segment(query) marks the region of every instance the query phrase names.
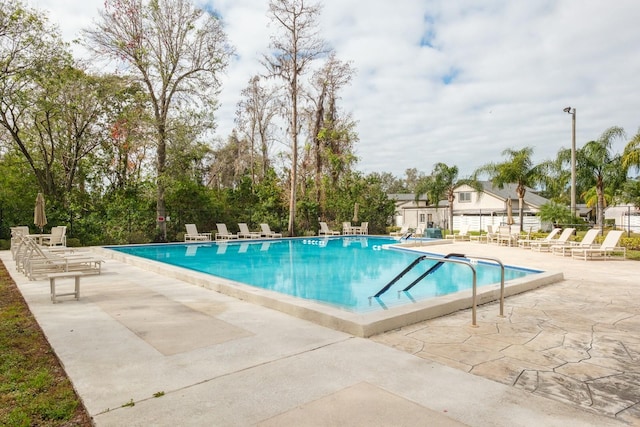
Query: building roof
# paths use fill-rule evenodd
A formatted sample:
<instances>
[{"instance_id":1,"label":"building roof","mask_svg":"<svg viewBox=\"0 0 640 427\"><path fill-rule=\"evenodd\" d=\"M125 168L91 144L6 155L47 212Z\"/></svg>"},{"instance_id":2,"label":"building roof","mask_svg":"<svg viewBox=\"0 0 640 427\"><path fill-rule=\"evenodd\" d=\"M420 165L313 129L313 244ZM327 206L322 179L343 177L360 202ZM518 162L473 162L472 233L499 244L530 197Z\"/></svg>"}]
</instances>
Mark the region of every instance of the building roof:
<instances>
[{"instance_id":1,"label":"building roof","mask_svg":"<svg viewBox=\"0 0 640 427\"><path fill-rule=\"evenodd\" d=\"M495 186L489 181L480 181L481 184L485 193L490 194L498 198L506 201L509 198L517 200L518 198L516 190L518 185L514 183L505 184L502 189ZM527 205L538 208L547 203L551 201L539 195L538 195L536 190L529 187L525 187L525 195L524 200Z\"/></svg>"},{"instance_id":2,"label":"building roof","mask_svg":"<svg viewBox=\"0 0 640 427\"><path fill-rule=\"evenodd\" d=\"M502 189L495 186L489 181L480 181L484 192L492 195L497 198L505 201L509 198L517 200L518 198L516 191L517 185L512 183L504 185ZM526 189L524 200L527 205L531 207L537 208L549 202L549 200L537 194L536 190L527 186ZM411 193L394 193L388 195L389 198L395 201L397 205L402 205L402 202L415 202L415 194ZM428 199L426 195L421 195L418 201L427 201ZM439 203L440 207L448 206L448 202L445 200Z\"/></svg>"}]
</instances>

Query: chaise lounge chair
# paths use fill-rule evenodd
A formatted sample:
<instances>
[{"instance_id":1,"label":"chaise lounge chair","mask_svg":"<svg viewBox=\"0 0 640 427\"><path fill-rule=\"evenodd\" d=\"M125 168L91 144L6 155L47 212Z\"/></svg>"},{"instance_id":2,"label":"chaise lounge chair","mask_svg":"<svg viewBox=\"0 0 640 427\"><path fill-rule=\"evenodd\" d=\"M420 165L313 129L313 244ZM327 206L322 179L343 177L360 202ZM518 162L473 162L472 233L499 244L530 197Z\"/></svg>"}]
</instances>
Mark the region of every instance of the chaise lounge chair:
<instances>
[{"instance_id":1,"label":"chaise lounge chair","mask_svg":"<svg viewBox=\"0 0 640 427\"><path fill-rule=\"evenodd\" d=\"M237 234L238 238L247 238L251 239L256 238L260 238L262 233L258 232L254 232L250 231L247 224L245 223L238 223L239 229L240 230Z\"/></svg>"},{"instance_id":2,"label":"chaise lounge chair","mask_svg":"<svg viewBox=\"0 0 640 427\"><path fill-rule=\"evenodd\" d=\"M612 257L614 253L622 253L622 259L626 259L626 248L617 246L624 232L620 230L613 230L608 232L603 242L600 247L592 248L577 248L571 249L572 258L586 260L599 258L605 260Z\"/></svg>"},{"instance_id":3,"label":"chaise lounge chair","mask_svg":"<svg viewBox=\"0 0 640 427\"><path fill-rule=\"evenodd\" d=\"M399 231L390 232L389 234L390 236L399 237L403 236L408 232L409 228L409 226L405 225L403 225L400 229Z\"/></svg>"},{"instance_id":4,"label":"chaise lounge chair","mask_svg":"<svg viewBox=\"0 0 640 427\"><path fill-rule=\"evenodd\" d=\"M553 243L553 240L558 233L560 233L561 229L562 228L554 228L548 235L541 239L520 239L518 242L519 247L524 248L530 248L532 243L535 242L545 241L549 241Z\"/></svg>"},{"instance_id":5,"label":"chaise lounge chair","mask_svg":"<svg viewBox=\"0 0 640 427\"><path fill-rule=\"evenodd\" d=\"M235 234L233 234L229 232L226 226L226 224L222 223L217 223L216 225L217 229L217 233L215 233L215 240L227 240L236 239L239 237Z\"/></svg>"},{"instance_id":6,"label":"chaise lounge chair","mask_svg":"<svg viewBox=\"0 0 640 427\"><path fill-rule=\"evenodd\" d=\"M318 230L318 235L321 236L340 235L339 231L330 230L326 222L319 222L320 228L319 232Z\"/></svg>"},{"instance_id":7,"label":"chaise lounge chair","mask_svg":"<svg viewBox=\"0 0 640 427\"><path fill-rule=\"evenodd\" d=\"M275 232L271 231L269 224L265 223L260 223L261 229L261 236L263 236L269 238L280 238L284 236L280 233Z\"/></svg>"},{"instance_id":8,"label":"chaise lounge chair","mask_svg":"<svg viewBox=\"0 0 640 427\"><path fill-rule=\"evenodd\" d=\"M530 246L533 251L543 252L544 251L550 251L550 247L553 245L562 245L567 244L569 237L575 233L575 228L565 228L557 239L549 240L544 240L534 241L530 243Z\"/></svg>"},{"instance_id":9,"label":"chaise lounge chair","mask_svg":"<svg viewBox=\"0 0 640 427\"><path fill-rule=\"evenodd\" d=\"M469 231L469 225L462 225L459 230L458 233L451 234L446 236L446 239L453 239L454 241L458 240L459 241L463 241L470 240L470 237L468 233Z\"/></svg>"},{"instance_id":10,"label":"chaise lounge chair","mask_svg":"<svg viewBox=\"0 0 640 427\"><path fill-rule=\"evenodd\" d=\"M42 248L31 237L23 236L23 244L25 249L16 261L18 270L23 272L31 281L37 278L45 277L50 273L77 271L87 274L100 274L103 260L95 257L87 253L61 253L57 251L54 253Z\"/></svg>"},{"instance_id":11,"label":"chaise lounge chair","mask_svg":"<svg viewBox=\"0 0 640 427\"><path fill-rule=\"evenodd\" d=\"M557 255L563 255L561 256L571 255L571 249L585 248L589 248L594 247L594 241L601 230L595 229L589 229L583 238L580 242L567 242L564 244L559 244L553 243L550 247L552 254Z\"/></svg>"},{"instance_id":12,"label":"chaise lounge chair","mask_svg":"<svg viewBox=\"0 0 640 427\"><path fill-rule=\"evenodd\" d=\"M186 233L184 237L184 242L191 241L211 241L211 233L199 233L195 224L185 224L186 229Z\"/></svg>"}]
</instances>

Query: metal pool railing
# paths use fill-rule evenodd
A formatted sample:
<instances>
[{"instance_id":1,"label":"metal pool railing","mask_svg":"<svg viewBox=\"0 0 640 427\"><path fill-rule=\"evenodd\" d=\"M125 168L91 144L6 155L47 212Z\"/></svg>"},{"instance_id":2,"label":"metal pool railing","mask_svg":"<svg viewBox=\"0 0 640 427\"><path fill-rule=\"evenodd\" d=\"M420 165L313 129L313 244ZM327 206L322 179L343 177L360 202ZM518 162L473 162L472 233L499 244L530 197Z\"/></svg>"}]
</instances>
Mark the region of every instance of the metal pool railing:
<instances>
[{"instance_id":1,"label":"metal pool railing","mask_svg":"<svg viewBox=\"0 0 640 427\"><path fill-rule=\"evenodd\" d=\"M504 265L499 259L490 257L478 256L470 256L463 254L452 253L442 257L438 257L427 255L420 256L415 260L393 279L382 288L374 295L368 298L378 298L387 291L406 274L421 262L425 260L434 260L438 262L401 291L406 292L430 274L434 273L441 266L445 263L452 263L466 265L472 270L473 279L472 288L472 326L477 328L477 276L476 269L474 265L477 264L477 260L489 261L494 262L500 265L501 269L500 300L500 311L499 316L504 318L504 294L505 270Z\"/></svg>"}]
</instances>

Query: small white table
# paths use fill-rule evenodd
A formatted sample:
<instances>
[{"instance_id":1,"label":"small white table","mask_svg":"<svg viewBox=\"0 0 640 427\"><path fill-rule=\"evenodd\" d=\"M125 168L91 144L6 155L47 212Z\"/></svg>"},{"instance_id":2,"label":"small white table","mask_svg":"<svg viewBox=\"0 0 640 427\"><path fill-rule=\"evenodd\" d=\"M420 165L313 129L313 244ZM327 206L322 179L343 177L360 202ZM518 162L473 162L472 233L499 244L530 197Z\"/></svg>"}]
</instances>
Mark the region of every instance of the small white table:
<instances>
[{"instance_id":1,"label":"small white table","mask_svg":"<svg viewBox=\"0 0 640 427\"><path fill-rule=\"evenodd\" d=\"M57 302L56 298L60 296L66 296L73 295L77 301L79 300L80 294L80 278L85 274L82 272L75 272L71 271L69 272L50 273L48 276L50 283L51 295L51 299L53 303ZM64 278L75 278L75 283L74 292L60 293L56 293L55 284L56 279L61 279Z\"/></svg>"}]
</instances>

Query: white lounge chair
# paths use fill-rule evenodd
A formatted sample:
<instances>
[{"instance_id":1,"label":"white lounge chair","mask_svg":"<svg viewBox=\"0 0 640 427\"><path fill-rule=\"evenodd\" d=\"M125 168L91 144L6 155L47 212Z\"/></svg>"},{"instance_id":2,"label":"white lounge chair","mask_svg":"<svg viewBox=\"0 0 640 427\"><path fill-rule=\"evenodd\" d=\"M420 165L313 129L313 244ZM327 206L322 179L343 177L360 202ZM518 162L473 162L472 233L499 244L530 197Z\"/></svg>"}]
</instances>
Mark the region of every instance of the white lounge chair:
<instances>
[{"instance_id":1,"label":"white lounge chair","mask_svg":"<svg viewBox=\"0 0 640 427\"><path fill-rule=\"evenodd\" d=\"M626 259L626 248L618 246L618 244L624 232L620 230L612 230L607 233L603 242L600 247L590 248L577 248L571 249L572 258L586 260L600 258L605 260L612 257L614 253L622 253L622 259Z\"/></svg>"},{"instance_id":2,"label":"white lounge chair","mask_svg":"<svg viewBox=\"0 0 640 427\"><path fill-rule=\"evenodd\" d=\"M261 229L261 236L267 237L270 238L280 238L284 236L280 233L275 232L271 231L269 224L265 223L260 223Z\"/></svg>"},{"instance_id":3,"label":"white lounge chair","mask_svg":"<svg viewBox=\"0 0 640 427\"><path fill-rule=\"evenodd\" d=\"M544 251L550 251L550 247L553 245L561 244L559 245L567 244L568 240L575 232L575 228L565 228L557 239L547 240L542 240L531 242L530 246L533 251L543 252Z\"/></svg>"},{"instance_id":4,"label":"white lounge chair","mask_svg":"<svg viewBox=\"0 0 640 427\"><path fill-rule=\"evenodd\" d=\"M321 236L340 235L339 231L330 230L326 222L319 222L320 228L318 235Z\"/></svg>"},{"instance_id":5,"label":"white lounge chair","mask_svg":"<svg viewBox=\"0 0 640 427\"><path fill-rule=\"evenodd\" d=\"M578 248L589 248L594 247L594 242L597 236L601 231L597 229L589 229L583 238L580 242L573 242L569 241L564 244L559 244L553 243L550 247L552 254L565 256L566 255L571 255L571 249Z\"/></svg>"},{"instance_id":6,"label":"white lounge chair","mask_svg":"<svg viewBox=\"0 0 640 427\"><path fill-rule=\"evenodd\" d=\"M100 274L101 270L102 259L97 258L90 254L76 253L69 253L65 254L58 252L54 253L42 248L31 238L25 236L24 243L27 248L23 256L19 261L20 270L31 280L38 278L45 277L50 273L77 271L87 274Z\"/></svg>"},{"instance_id":7,"label":"white lounge chair","mask_svg":"<svg viewBox=\"0 0 640 427\"><path fill-rule=\"evenodd\" d=\"M461 225L460 229L458 233L451 234L446 236L446 239L450 239L462 241L470 240L470 237L468 233L469 231L469 225Z\"/></svg>"},{"instance_id":8,"label":"white lounge chair","mask_svg":"<svg viewBox=\"0 0 640 427\"><path fill-rule=\"evenodd\" d=\"M407 225L402 225L399 231L390 232L389 235L392 236L397 237L405 235L408 231L409 230L409 226Z\"/></svg>"},{"instance_id":9,"label":"white lounge chair","mask_svg":"<svg viewBox=\"0 0 640 427\"><path fill-rule=\"evenodd\" d=\"M237 234L238 238L247 238L251 239L256 238L260 238L262 233L258 232L254 232L250 231L247 224L245 223L238 223L239 229L240 230Z\"/></svg>"},{"instance_id":10,"label":"white lounge chair","mask_svg":"<svg viewBox=\"0 0 640 427\"><path fill-rule=\"evenodd\" d=\"M229 232L226 226L226 224L222 223L217 223L216 225L217 229L217 233L215 233L215 240L227 240L236 239L239 237L235 234L233 234Z\"/></svg>"},{"instance_id":11,"label":"white lounge chair","mask_svg":"<svg viewBox=\"0 0 640 427\"><path fill-rule=\"evenodd\" d=\"M545 241L549 241L553 243L553 240L556 236L561 230L561 228L554 228L548 235L541 239L520 239L518 242L519 247L525 248L529 248L531 247L531 243L536 242Z\"/></svg>"},{"instance_id":12,"label":"white lounge chair","mask_svg":"<svg viewBox=\"0 0 640 427\"><path fill-rule=\"evenodd\" d=\"M184 241L211 241L212 233L199 233L195 224L185 224L186 229L186 233L184 237Z\"/></svg>"},{"instance_id":13,"label":"white lounge chair","mask_svg":"<svg viewBox=\"0 0 640 427\"><path fill-rule=\"evenodd\" d=\"M15 254L22 241L22 236L29 236L29 226L17 226L15 227L10 227L11 233L11 238L10 247L12 256L15 260Z\"/></svg>"}]
</instances>

